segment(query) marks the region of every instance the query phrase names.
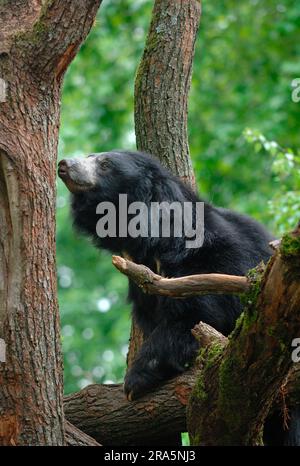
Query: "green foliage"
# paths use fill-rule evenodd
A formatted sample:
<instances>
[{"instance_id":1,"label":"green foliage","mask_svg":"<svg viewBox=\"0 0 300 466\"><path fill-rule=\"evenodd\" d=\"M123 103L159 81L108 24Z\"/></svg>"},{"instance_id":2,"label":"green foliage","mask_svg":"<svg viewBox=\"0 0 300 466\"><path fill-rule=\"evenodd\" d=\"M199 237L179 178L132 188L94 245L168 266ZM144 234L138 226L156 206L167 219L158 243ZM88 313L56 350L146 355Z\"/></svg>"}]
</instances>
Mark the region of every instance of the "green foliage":
<instances>
[{"instance_id":1,"label":"green foliage","mask_svg":"<svg viewBox=\"0 0 300 466\"><path fill-rule=\"evenodd\" d=\"M298 33L300 22L300 5L294 0L276 1L272 0L240 2L218 0L214 2L204 1L201 25L196 50L190 102L189 125L190 146L200 191L209 201L248 213L272 227L277 234L296 225L299 208L299 119L300 105L291 100L291 81L300 76L299 52L300 48ZM149 0L115 0L103 2L96 23L66 75L63 94L61 135L59 149L60 158L119 148L134 148L133 96L134 78L143 48L153 2ZM62 320L63 347L65 356L65 385L67 394L91 382L122 381L130 322L129 307L126 303L127 280L112 267L110 256L95 250L86 240L73 232L69 215L68 194L62 182L58 181L57 253L59 297ZM245 128L257 128L257 131L244 132Z\"/></svg>"},{"instance_id":2,"label":"green foliage","mask_svg":"<svg viewBox=\"0 0 300 466\"><path fill-rule=\"evenodd\" d=\"M294 150L299 144L299 126L300 104L295 104L291 98L291 81L300 75L300 64L296 58L300 51L300 43L297 38L300 20L300 6L296 1L252 0L245 2L237 2L233 0L210 2L204 0L202 16L196 52L190 104L189 127L191 149L200 189L214 203L225 206L231 206L273 226L269 214L266 218L267 204L276 189L271 171L272 159L268 152L257 153L248 146L242 134L246 127L256 128L269 139L278 141L282 147L290 147Z\"/></svg>"},{"instance_id":3,"label":"green foliage","mask_svg":"<svg viewBox=\"0 0 300 466\"><path fill-rule=\"evenodd\" d=\"M286 149L282 147L275 141L270 141L262 134L256 130L246 129L244 132L245 139L254 146L255 153L269 154L271 162L271 173L274 183L274 187L272 197L268 202L269 208L266 213L273 221L276 230L281 234L294 227L299 222L300 202L300 151L294 152L291 148Z\"/></svg>"}]
</instances>

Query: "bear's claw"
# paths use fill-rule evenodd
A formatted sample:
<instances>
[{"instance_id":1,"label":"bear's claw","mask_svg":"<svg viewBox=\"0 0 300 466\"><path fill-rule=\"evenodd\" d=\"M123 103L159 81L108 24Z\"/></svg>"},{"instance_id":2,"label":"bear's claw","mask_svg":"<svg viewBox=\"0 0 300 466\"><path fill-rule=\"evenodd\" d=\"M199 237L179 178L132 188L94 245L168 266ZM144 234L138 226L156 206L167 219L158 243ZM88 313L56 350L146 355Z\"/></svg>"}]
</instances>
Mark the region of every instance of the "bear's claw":
<instances>
[{"instance_id":1,"label":"bear's claw","mask_svg":"<svg viewBox=\"0 0 300 466\"><path fill-rule=\"evenodd\" d=\"M145 377L140 373L130 370L125 378L124 385L124 391L128 401L132 401L143 396L145 394L153 389L153 382L147 377Z\"/></svg>"}]
</instances>

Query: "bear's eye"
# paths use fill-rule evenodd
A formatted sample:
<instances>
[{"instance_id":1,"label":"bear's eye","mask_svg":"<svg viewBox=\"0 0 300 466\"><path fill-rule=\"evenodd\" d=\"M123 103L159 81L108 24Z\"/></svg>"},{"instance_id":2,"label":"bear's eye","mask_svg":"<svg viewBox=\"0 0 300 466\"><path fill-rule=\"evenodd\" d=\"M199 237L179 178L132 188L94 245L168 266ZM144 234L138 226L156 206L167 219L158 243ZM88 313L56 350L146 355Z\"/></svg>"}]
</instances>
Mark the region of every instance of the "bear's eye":
<instances>
[{"instance_id":1,"label":"bear's eye","mask_svg":"<svg viewBox=\"0 0 300 466\"><path fill-rule=\"evenodd\" d=\"M100 165L101 169L107 170L105 169L109 168L109 162L106 160L102 160L104 161L101 161Z\"/></svg>"}]
</instances>

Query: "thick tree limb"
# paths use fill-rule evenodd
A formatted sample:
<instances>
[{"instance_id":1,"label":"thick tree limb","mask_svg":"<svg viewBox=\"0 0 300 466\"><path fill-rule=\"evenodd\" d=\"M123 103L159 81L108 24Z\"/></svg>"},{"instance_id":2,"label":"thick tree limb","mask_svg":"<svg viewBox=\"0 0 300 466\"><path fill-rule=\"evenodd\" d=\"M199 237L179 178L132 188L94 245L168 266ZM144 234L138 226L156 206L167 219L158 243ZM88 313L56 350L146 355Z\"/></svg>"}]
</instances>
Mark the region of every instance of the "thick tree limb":
<instances>
[{"instance_id":1,"label":"thick tree limb","mask_svg":"<svg viewBox=\"0 0 300 466\"><path fill-rule=\"evenodd\" d=\"M139 286L146 293L162 295L177 298L185 298L190 296L210 294L239 294L244 293L249 290L250 282L247 277L218 274L202 274L168 279L154 273L149 268L118 256L112 256L112 264L121 272L127 276Z\"/></svg>"},{"instance_id":2,"label":"thick tree limb","mask_svg":"<svg viewBox=\"0 0 300 466\"><path fill-rule=\"evenodd\" d=\"M65 399L65 411L67 419L79 428L103 444L116 445L143 445L156 443L164 436L168 439L175 434L186 430L186 406L188 402L188 427L193 444L210 445L250 445L262 443L261 434L265 418L272 409L286 409L286 405L299 403L299 364L293 363L291 356L292 340L300 335L300 227L290 234L284 236L274 256L270 261L264 273L258 269L257 275L251 278L251 287L246 300L246 309L229 340L202 322L193 329L193 333L202 347L195 369L172 380L152 393L134 402L127 402L121 386L105 386L93 385ZM193 386L192 397L187 402Z\"/></svg>"},{"instance_id":3,"label":"thick tree limb","mask_svg":"<svg viewBox=\"0 0 300 466\"><path fill-rule=\"evenodd\" d=\"M145 445L149 444L159 445L168 444L168 439L181 432L186 431L186 407L190 393L195 381L195 371L190 371L172 380L151 393L136 401L130 403L125 397L122 385L90 385L79 392L65 397L65 417L78 428L94 438L103 445Z\"/></svg>"},{"instance_id":4,"label":"thick tree limb","mask_svg":"<svg viewBox=\"0 0 300 466\"><path fill-rule=\"evenodd\" d=\"M256 445L262 442L261 433L265 419L289 372L294 365L292 358L292 340L300 335L300 227L291 234L283 237L280 247L270 261L264 275L250 291L243 317L239 322L226 347L216 345L212 348L208 348L202 353L201 362L202 367L191 398L188 411L188 426L194 445Z\"/></svg>"}]
</instances>

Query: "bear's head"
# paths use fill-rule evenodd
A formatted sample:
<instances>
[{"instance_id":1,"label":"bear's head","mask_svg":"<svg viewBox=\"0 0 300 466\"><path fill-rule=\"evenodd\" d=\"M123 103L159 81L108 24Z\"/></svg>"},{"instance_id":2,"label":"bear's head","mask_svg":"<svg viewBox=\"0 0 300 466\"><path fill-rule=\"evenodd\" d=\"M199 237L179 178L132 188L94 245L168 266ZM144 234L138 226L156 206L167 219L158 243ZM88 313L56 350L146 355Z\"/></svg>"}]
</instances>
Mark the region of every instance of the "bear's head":
<instances>
[{"instance_id":1,"label":"bear's head","mask_svg":"<svg viewBox=\"0 0 300 466\"><path fill-rule=\"evenodd\" d=\"M121 193L132 194L139 185L145 185L151 176L153 170L157 172L161 168L151 157L144 154L132 152L105 152L101 153L92 154L85 158L78 158L66 159L59 162L58 174L71 192L75 194L79 193L98 192L100 202L102 194L106 200L114 200L116 194Z\"/></svg>"},{"instance_id":2,"label":"bear's head","mask_svg":"<svg viewBox=\"0 0 300 466\"><path fill-rule=\"evenodd\" d=\"M119 194L127 194L129 202L139 201L143 202L156 201L172 201L177 200L182 201L191 196L191 191L167 170L160 164L158 160L150 155L139 152L118 151L91 154L85 158L75 158L65 159L59 162L58 174L72 194L78 195L82 198L96 200L98 203L104 201L117 202Z\"/></svg>"},{"instance_id":3,"label":"bear's head","mask_svg":"<svg viewBox=\"0 0 300 466\"><path fill-rule=\"evenodd\" d=\"M168 171L152 156L140 152L116 151L92 154L85 158L64 159L59 163L58 174L72 194L72 212L75 226L82 232L91 236L100 247L117 250L126 244L126 250L137 249L146 246L146 240L129 239L125 240L119 231L118 227L113 237L99 239L96 234L96 226L100 213L97 207L100 203L112 203L116 209L116 213L119 219L123 208L119 203L120 195L127 195L127 205L137 202L141 202L148 205L152 202L175 201L184 202L188 200L196 200L195 194ZM127 215L128 222L133 216Z\"/></svg>"},{"instance_id":4,"label":"bear's head","mask_svg":"<svg viewBox=\"0 0 300 466\"><path fill-rule=\"evenodd\" d=\"M149 203L153 198L160 180L168 178L169 174L152 156L138 152L113 151L93 154L85 158L72 158L59 161L58 174L72 194L71 204L73 217L75 226L84 233L94 236L96 223L99 217L95 214L98 203L108 202L113 203L118 209L119 199L119 194L127 194L128 203L138 201Z\"/></svg>"}]
</instances>

